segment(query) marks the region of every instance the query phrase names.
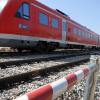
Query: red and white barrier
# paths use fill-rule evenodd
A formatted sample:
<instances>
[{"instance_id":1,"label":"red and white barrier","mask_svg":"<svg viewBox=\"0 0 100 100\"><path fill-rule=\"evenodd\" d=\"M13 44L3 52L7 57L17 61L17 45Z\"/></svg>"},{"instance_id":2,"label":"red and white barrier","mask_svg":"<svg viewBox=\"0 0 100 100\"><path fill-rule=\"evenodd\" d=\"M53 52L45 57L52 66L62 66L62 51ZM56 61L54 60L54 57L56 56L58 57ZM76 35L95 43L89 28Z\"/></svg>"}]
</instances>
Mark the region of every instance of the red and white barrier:
<instances>
[{"instance_id":1,"label":"red and white barrier","mask_svg":"<svg viewBox=\"0 0 100 100\"><path fill-rule=\"evenodd\" d=\"M87 67L89 68L85 68L74 73L70 74L65 77L61 79L58 79L60 80L54 82L41 87L26 94L14 100L51 100L55 99L63 93L64 91L69 90L78 82L79 82L87 76L92 72L96 70L96 64L92 64Z\"/></svg>"}]
</instances>

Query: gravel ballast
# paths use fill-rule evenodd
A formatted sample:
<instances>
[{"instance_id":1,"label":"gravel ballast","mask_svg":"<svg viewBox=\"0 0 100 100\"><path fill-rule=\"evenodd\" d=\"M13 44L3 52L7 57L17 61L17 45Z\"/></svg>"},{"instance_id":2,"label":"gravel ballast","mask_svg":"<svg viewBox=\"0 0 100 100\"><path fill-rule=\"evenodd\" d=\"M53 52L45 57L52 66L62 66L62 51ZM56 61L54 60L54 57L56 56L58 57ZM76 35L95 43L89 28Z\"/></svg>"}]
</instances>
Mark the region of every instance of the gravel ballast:
<instances>
[{"instance_id":1,"label":"gravel ballast","mask_svg":"<svg viewBox=\"0 0 100 100\"><path fill-rule=\"evenodd\" d=\"M0 100L11 100L26 93L35 89L39 87L55 81L62 78L63 77L69 74L70 73L72 73L85 67L87 67L86 65L90 64L90 62L83 64L81 62L81 65L77 65L71 66L70 67L66 66L66 70L65 68L60 69L59 72L51 72L46 74L46 76L38 76L31 79L26 82L23 82L23 80L20 84L18 83L15 84L17 85L12 88L7 90L0 90ZM72 91L68 92L67 91L65 92L55 100L83 100L84 90L86 81L85 79L83 80L78 84L76 85L72 88ZM96 87L95 98L100 97L100 76L98 76L97 86ZM33 66L32 65L34 64L25 64L27 65L23 65L23 69L25 66L26 70L27 68L31 69L31 66L33 70ZM53 61L56 63L67 62L63 60L58 61L60 62L56 61L58 62ZM42 64L44 64L44 65L41 65L44 67L48 65L49 65L48 61L46 65L44 63L43 61ZM51 61L50 61L50 66L53 62ZM38 63L39 69L40 67ZM15 65L14 67L16 67Z\"/></svg>"},{"instance_id":2,"label":"gravel ballast","mask_svg":"<svg viewBox=\"0 0 100 100\"><path fill-rule=\"evenodd\" d=\"M8 77L11 76L23 73L35 70L43 68L50 67L63 64L68 63L75 60L83 59L84 57L84 59L88 57L80 56L78 57L72 57L64 59L57 60L51 61L53 60L49 61L46 61L45 63L45 61L37 63L38 62L36 62L32 64L26 64L19 66L17 66L15 65L9 68L9 67L4 69L0 68L0 78Z\"/></svg>"},{"instance_id":3,"label":"gravel ballast","mask_svg":"<svg viewBox=\"0 0 100 100\"><path fill-rule=\"evenodd\" d=\"M42 77L40 76L33 78L27 82L23 82L19 85L17 85L13 88L8 90L4 90L0 92L0 94L1 100L9 100L17 97L18 96L30 91L31 91L39 87L52 82L61 78L69 74L70 73L74 72L82 68L87 67L84 65L82 66L71 66L67 69L66 70L64 69L60 70L60 72L52 72L47 74L46 77ZM79 85L78 83L78 87L74 87L75 89L73 92L69 93L65 94L67 93L65 93L56 100L73 100L71 99L63 99L67 97L69 98L73 98L77 96L78 99L72 99L75 100L80 100L79 97L80 99L83 95L83 91L80 92L80 90L84 90L84 81L82 81ZM74 93L72 97L71 93ZM66 95L70 95L70 97L68 96ZM77 93L79 92L82 94Z\"/></svg>"}]
</instances>

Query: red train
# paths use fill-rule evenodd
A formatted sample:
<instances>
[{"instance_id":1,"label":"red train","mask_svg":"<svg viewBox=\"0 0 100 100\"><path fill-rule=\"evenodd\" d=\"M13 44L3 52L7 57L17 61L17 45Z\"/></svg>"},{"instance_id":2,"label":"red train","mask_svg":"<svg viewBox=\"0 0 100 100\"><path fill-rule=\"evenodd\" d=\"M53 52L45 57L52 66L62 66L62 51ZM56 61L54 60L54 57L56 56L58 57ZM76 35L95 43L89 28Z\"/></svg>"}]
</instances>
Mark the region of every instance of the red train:
<instances>
[{"instance_id":1,"label":"red train","mask_svg":"<svg viewBox=\"0 0 100 100\"><path fill-rule=\"evenodd\" d=\"M85 48L83 47L95 48L100 46L100 36L94 32L87 28L79 24L71 19L70 18L69 16L58 10L54 10L42 4L35 0L0 0L0 46L3 47L9 47L16 48L19 50L26 49L30 49L38 47L40 49L47 50L51 50L62 47L65 48Z\"/></svg>"}]
</instances>

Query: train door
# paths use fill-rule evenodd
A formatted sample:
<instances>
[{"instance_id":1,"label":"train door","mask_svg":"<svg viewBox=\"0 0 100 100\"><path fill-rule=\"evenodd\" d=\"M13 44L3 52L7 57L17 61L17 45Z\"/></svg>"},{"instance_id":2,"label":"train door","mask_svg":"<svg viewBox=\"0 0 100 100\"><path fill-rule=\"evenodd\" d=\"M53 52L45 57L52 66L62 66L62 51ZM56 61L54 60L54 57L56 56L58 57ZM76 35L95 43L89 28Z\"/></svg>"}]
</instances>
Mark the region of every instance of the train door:
<instances>
[{"instance_id":1,"label":"train door","mask_svg":"<svg viewBox=\"0 0 100 100\"><path fill-rule=\"evenodd\" d=\"M65 41L66 41L67 31L67 22L64 18L62 21L62 40Z\"/></svg>"}]
</instances>

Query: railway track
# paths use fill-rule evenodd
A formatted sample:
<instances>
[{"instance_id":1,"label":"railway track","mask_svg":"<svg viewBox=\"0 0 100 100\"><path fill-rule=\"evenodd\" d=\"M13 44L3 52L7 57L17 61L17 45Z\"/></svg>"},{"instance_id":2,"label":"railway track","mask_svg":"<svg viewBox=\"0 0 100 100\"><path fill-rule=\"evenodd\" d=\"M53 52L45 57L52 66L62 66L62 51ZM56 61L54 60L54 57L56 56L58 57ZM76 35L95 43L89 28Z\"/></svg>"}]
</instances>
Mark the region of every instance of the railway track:
<instances>
[{"instance_id":1,"label":"railway track","mask_svg":"<svg viewBox=\"0 0 100 100\"><path fill-rule=\"evenodd\" d=\"M63 69L74 69L67 66L69 66L74 65L78 63L83 63L81 62L88 61L90 57L89 53L90 54L99 54L99 52L93 52L88 53L84 53L80 55L81 54L73 54L75 55L69 54L70 55L64 54L60 55L60 58L58 53L55 57L54 54L50 59L50 56L45 58L41 58L41 59L37 57L38 59L34 58L36 59L31 58L33 59L28 59L28 60L27 62L27 58L25 62L24 59L20 59L20 61L13 60L13 61L11 60L7 61L9 60L2 61L0 66L1 68L0 70L6 70L6 68L12 68L9 70L13 70L12 66L13 68L18 67L20 68L22 66L27 66L25 67L26 69L29 64L29 69L31 70L27 70L24 72L20 70L19 73L14 74L7 76L4 77L4 76L0 78L0 95L2 98L2 95L6 94L6 89L8 93L8 91L9 91L13 94L10 90L11 88L11 90L18 85L25 84L25 83L30 81L30 79L31 79L35 80L35 76L37 80L37 77L41 77L48 76L48 72L50 74L58 72L56 71L61 71ZM16 95L18 96L23 93L25 92L20 92ZM39 65L41 65L37 67L39 68L37 68L36 64ZM49 65L49 63L53 64L54 65ZM11 96L10 95L11 94L7 93L8 95L9 96ZM8 63L8 65L10 66L6 67ZM42 63L44 63L43 65L42 67ZM16 68L15 71L17 72ZM17 96L12 97L14 98ZM52 63L56 62L55 63L55 64ZM25 64L25 65L22 64L26 63ZM24 57L23 55L22 57ZM10 73L12 73L11 71ZM11 99L13 98L11 98L9 97ZM5 100L6 100L6 99L3 99ZM21 65L18 65L19 64ZM6 71L5 72L6 74ZM5 97L6 98L8 97Z\"/></svg>"},{"instance_id":2,"label":"railway track","mask_svg":"<svg viewBox=\"0 0 100 100\"><path fill-rule=\"evenodd\" d=\"M47 62L48 61L44 62L41 62L44 64L39 63L36 65L35 63L35 66L33 65L29 66L29 69L27 68L28 66L27 64L26 66L19 69L17 67L14 71L14 72L13 71L13 69L11 70L10 68L9 72L7 72L9 68L5 70L6 69L2 70L1 69L0 78L1 76L0 81L0 89L3 89L8 87L12 85L14 85L14 83L24 81L32 77L39 75L44 75L49 72L51 71L60 70L58 69L63 68L69 65L70 65L81 62L89 60L90 56L89 55L85 56L87 55L83 56L80 56L67 58L53 61ZM24 71L22 70L25 69ZM33 68L34 66L35 68ZM3 75L2 73L3 71ZM11 73L15 73L13 74ZM7 74L8 73L10 74Z\"/></svg>"},{"instance_id":3,"label":"railway track","mask_svg":"<svg viewBox=\"0 0 100 100\"><path fill-rule=\"evenodd\" d=\"M26 52L20 53L16 52L18 53L13 52L9 52L5 53L4 52L0 52L0 67L2 68L6 68L8 66L13 65L16 64L14 65L18 64L29 63L34 62L47 61L51 59L52 60L64 58L69 57L81 55L89 55L90 53L90 55L94 53L98 53L93 51L92 52L86 51L82 50L84 51L79 52L80 50L77 51L77 54L75 51L77 50L73 51L72 50L69 54L69 51L57 51L49 53L43 54L31 53L27 52L26 54Z\"/></svg>"},{"instance_id":4,"label":"railway track","mask_svg":"<svg viewBox=\"0 0 100 100\"><path fill-rule=\"evenodd\" d=\"M62 53L60 54L56 53L58 54L40 54L42 55L37 54L33 55L35 54L30 55L30 53L28 56L28 54L21 56L23 55L19 56L20 55L16 56L8 57L4 57L0 59L0 68L4 69L5 68L10 67L12 65L18 65L26 63L31 63L36 62L47 61L59 59L71 57L76 56L89 55L89 53L85 53L71 54Z\"/></svg>"},{"instance_id":5,"label":"railway track","mask_svg":"<svg viewBox=\"0 0 100 100\"><path fill-rule=\"evenodd\" d=\"M79 50L81 49L77 50L78 49L73 50L69 50L63 49L65 50L59 49L51 52L41 52L41 53L34 51L36 52L20 52L22 53L18 52L0 52L0 58L5 57L12 57L16 56L14 57L19 56L24 56L31 55L35 55L42 54L40 55L49 54L72 54L85 53L83 52L87 53L85 52L89 53L89 50ZM93 52L95 52L94 50Z\"/></svg>"},{"instance_id":6,"label":"railway track","mask_svg":"<svg viewBox=\"0 0 100 100\"><path fill-rule=\"evenodd\" d=\"M72 63L72 65L69 65L73 67L69 67L66 65L68 67L64 67L60 69L61 68L53 70L48 72L44 72L47 74L43 75L42 73L42 76L37 76L36 74L36 77L29 78L24 81L26 82L22 81L17 83L16 82L14 86L9 86L11 87L5 90L1 90L0 92L0 96L1 100L11 100L19 96L19 95L23 95L25 93L35 89L39 87L48 83L50 83L63 77L70 73L71 73L85 67L88 63L81 62L81 63L79 63L79 65L75 65L74 63L74 67ZM67 95L64 96L65 93L64 92L63 96L61 96L56 100L64 100L64 97L69 97L72 95L69 96L65 96ZM79 99L72 99L75 100L81 100ZM82 65L83 63L83 66L79 66L81 65L80 64ZM82 87L80 86L82 85L78 86L78 87ZM77 95L75 95L75 96L79 96ZM73 96L74 98L74 94Z\"/></svg>"}]
</instances>

